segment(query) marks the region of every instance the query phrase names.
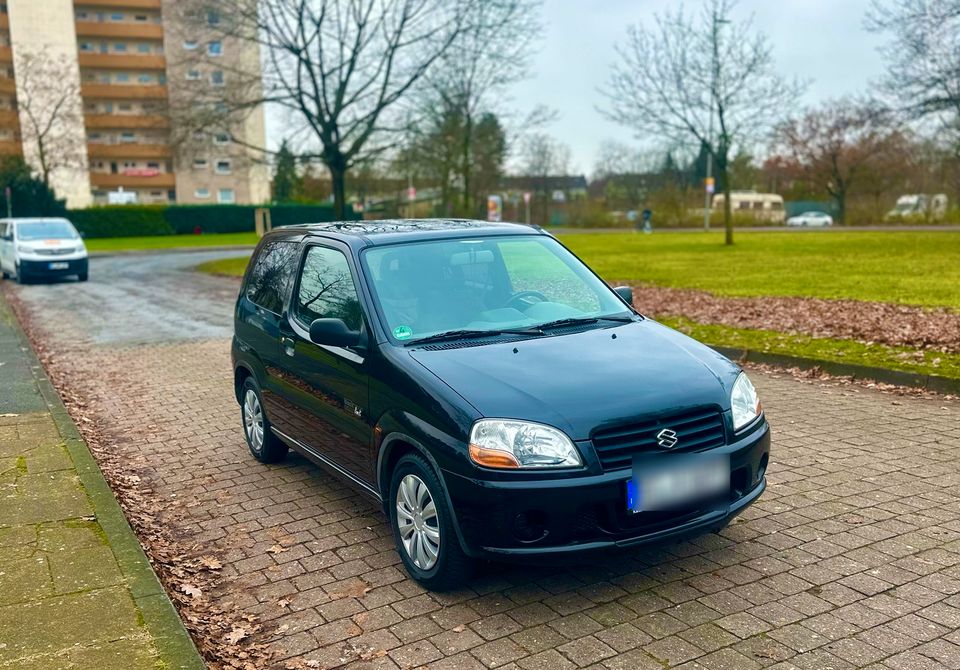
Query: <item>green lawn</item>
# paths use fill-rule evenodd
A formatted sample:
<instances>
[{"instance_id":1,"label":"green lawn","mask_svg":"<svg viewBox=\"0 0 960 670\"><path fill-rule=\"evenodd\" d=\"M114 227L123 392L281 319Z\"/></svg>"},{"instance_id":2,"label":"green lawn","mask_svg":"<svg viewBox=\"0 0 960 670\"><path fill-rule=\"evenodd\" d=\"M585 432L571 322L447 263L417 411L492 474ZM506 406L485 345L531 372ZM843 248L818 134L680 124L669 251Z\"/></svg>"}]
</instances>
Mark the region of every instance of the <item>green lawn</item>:
<instances>
[{"instance_id":1,"label":"green lawn","mask_svg":"<svg viewBox=\"0 0 960 670\"><path fill-rule=\"evenodd\" d=\"M230 258L207 262L199 265L195 268L199 271L212 274L242 277L246 269L249 258L248 256L242 256L237 258Z\"/></svg>"},{"instance_id":2,"label":"green lawn","mask_svg":"<svg viewBox=\"0 0 960 670\"><path fill-rule=\"evenodd\" d=\"M723 246L721 233L577 234L561 237L564 242L602 276L611 281L629 281L674 287L702 289L719 295L742 296L779 295L890 302L929 306L946 306L960 311L960 231L822 232L806 231L795 233L738 232L734 247ZM210 235L143 239L184 241L157 246L183 246L191 240L211 244L254 243L254 236ZM232 259L203 265L203 271L242 276L247 259ZM91 249L96 242L125 242L121 240L91 240Z\"/></svg>"},{"instance_id":3,"label":"green lawn","mask_svg":"<svg viewBox=\"0 0 960 670\"><path fill-rule=\"evenodd\" d=\"M911 231L828 232L805 231L794 233L737 232L734 247L723 246L721 233L581 234L564 236L561 240L607 280L626 280L672 287L703 289L719 295L742 296L778 295L893 302L929 306L946 306L960 311L960 231L915 232Z\"/></svg>"},{"instance_id":4,"label":"green lawn","mask_svg":"<svg viewBox=\"0 0 960 670\"><path fill-rule=\"evenodd\" d=\"M88 250L93 252L102 251L124 251L215 246L244 246L255 245L259 239L255 233L225 233L223 234L188 235L153 236L145 237L94 238L85 241Z\"/></svg>"}]
</instances>

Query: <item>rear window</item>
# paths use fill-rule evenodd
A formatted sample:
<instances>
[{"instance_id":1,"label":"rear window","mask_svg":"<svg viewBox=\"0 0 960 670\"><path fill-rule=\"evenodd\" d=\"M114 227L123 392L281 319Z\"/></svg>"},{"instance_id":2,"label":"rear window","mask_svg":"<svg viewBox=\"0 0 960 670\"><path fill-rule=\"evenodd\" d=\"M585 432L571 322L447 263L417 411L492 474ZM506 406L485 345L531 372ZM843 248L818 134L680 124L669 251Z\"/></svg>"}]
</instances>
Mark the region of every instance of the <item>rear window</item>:
<instances>
[{"instance_id":1,"label":"rear window","mask_svg":"<svg viewBox=\"0 0 960 670\"><path fill-rule=\"evenodd\" d=\"M285 241L272 241L264 244L259 253L250 272L246 289L246 297L259 306L280 315L293 275L298 247L297 243Z\"/></svg>"}]
</instances>

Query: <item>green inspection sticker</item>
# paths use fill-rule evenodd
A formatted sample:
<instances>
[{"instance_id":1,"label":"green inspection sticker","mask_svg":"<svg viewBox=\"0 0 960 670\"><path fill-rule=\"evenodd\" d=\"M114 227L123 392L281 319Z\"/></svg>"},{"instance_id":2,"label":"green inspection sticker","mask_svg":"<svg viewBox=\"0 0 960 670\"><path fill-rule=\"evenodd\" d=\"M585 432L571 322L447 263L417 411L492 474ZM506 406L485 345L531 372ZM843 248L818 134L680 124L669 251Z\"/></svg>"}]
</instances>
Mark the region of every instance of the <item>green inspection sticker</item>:
<instances>
[{"instance_id":1,"label":"green inspection sticker","mask_svg":"<svg viewBox=\"0 0 960 670\"><path fill-rule=\"evenodd\" d=\"M413 334L413 330L408 326L399 326L393 329L393 334L396 339L402 340L410 338Z\"/></svg>"}]
</instances>

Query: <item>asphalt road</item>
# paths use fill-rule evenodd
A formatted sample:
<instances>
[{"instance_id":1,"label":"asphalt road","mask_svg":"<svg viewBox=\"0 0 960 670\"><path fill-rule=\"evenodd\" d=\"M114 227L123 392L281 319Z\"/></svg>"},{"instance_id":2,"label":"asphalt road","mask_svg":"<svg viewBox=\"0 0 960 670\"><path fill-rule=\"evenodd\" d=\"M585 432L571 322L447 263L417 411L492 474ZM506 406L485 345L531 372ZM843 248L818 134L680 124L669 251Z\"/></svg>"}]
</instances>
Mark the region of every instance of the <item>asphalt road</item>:
<instances>
[{"instance_id":1,"label":"asphalt road","mask_svg":"<svg viewBox=\"0 0 960 670\"><path fill-rule=\"evenodd\" d=\"M57 313L60 317L71 321L72 331L81 334L95 344L139 344L203 339L228 338L232 335L232 309L239 283L191 271L194 266L211 260L248 255L248 250L119 255L91 258L89 280L85 284L72 281L40 283L26 287L19 294L38 310Z\"/></svg>"}]
</instances>

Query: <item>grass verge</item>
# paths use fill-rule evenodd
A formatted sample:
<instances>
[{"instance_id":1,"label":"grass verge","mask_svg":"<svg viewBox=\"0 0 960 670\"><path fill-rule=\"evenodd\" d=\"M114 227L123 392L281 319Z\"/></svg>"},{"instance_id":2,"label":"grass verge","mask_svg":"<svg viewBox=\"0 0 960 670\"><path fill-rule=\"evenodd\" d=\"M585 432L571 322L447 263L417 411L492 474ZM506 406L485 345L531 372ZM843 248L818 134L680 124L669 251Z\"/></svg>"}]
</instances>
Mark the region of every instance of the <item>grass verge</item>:
<instances>
[{"instance_id":1,"label":"grass verge","mask_svg":"<svg viewBox=\"0 0 960 670\"><path fill-rule=\"evenodd\" d=\"M241 256L241 257L222 259L206 262L198 265L195 269L198 271L210 274L238 277L242 277L246 269L249 260L249 256Z\"/></svg>"},{"instance_id":2,"label":"grass verge","mask_svg":"<svg viewBox=\"0 0 960 670\"><path fill-rule=\"evenodd\" d=\"M86 240L85 244L89 251L95 252L102 251L129 251L214 246L251 246L256 244L259 239L256 234L252 233L231 233L196 235L176 235L137 237L97 238Z\"/></svg>"},{"instance_id":3,"label":"grass verge","mask_svg":"<svg viewBox=\"0 0 960 670\"><path fill-rule=\"evenodd\" d=\"M683 318L665 318L657 320L706 344L776 354L780 354L922 374L930 374L960 380L960 355L877 344L870 344L844 339L815 338L807 335L784 333L766 330L741 329L711 324L702 324Z\"/></svg>"}]
</instances>

